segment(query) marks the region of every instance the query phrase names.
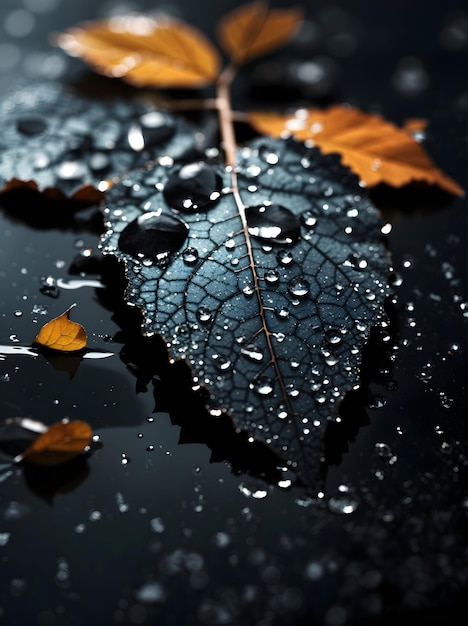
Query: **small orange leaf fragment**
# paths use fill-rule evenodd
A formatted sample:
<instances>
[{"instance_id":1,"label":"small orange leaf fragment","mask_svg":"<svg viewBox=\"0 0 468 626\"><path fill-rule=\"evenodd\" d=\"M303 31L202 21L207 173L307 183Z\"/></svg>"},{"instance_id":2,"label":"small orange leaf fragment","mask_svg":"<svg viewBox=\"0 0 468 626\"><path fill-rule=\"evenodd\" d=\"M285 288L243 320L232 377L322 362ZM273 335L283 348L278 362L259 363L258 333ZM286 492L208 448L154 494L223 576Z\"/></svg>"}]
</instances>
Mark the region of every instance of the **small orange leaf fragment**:
<instances>
[{"instance_id":1,"label":"small orange leaf fragment","mask_svg":"<svg viewBox=\"0 0 468 626\"><path fill-rule=\"evenodd\" d=\"M254 58L270 52L282 46L292 39L297 32L303 21L303 12L299 9L279 9L269 10L266 2L259 1L239 7L221 19L218 25L218 40L235 64L239 65Z\"/></svg>"},{"instance_id":2,"label":"small orange leaf fragment","mask_svg":"<svg viewBox=\"0 0 468 626\"><path fill-rule=\"evenodd\" d=\"M56 39L57 45L70 55L82 58L102 74L113 77L120 77L137 86L172 87L197 87L215 82L220 72L220 58L217 51L201 32L182 21L165 16L157 18L145 15L126 15L105 20L89 22L58 35Z\"/></svg>"},{"instance_id":3,"label":"small orange leaf fragment","mask_svg":"<svg viewBox=\"0 0 468 626\"><path fill-rule=\"evenodd\" d=\"M335 105L326 110L312 109L301 109L290 115L271 113L251 112L247 116L248 121L258 132L276 137L291 135L299 140L311 142L325 153L336 153L341 155L343 163L353 170L366 185L371 186L383 183L396 187L400 187L414 181L420 181L438 186L445 191L457 195L463 195L464 191L456 182L437 168L422 146L411 135L411 130L423 128L421 121L400 128L376 114L371 114L343 105Z\"/></svg>"},{"instance_id":4,"label":"small orange leaf fragment","mask_svg":"<svg viewBox=\"0 0 468 626\"><path fill-rule=\"evenodd\" d=\"M72 306L62 314L48 322L42 327L35 339L34 342L48 348L68 352L81 350L86 346L87 340L85 329L79 324L70 320L69 317Z\"/></svg>"},{"instance_id":5,"label":"small orange leaf fragment","mask_svg":"<svg viewBox=\"0 0 468 626\"><path fill-rule=\"evenodd\" d=\"M14 460L19 461L25 461L32 464L49 466L64 463L81 454L85 447L91 443L92 434L92 430L90 426L87 422L79 420L74 420L66 422L61 422L51 425L44 433L39 435L27 449Z\"/></svg>"}]
</instances>

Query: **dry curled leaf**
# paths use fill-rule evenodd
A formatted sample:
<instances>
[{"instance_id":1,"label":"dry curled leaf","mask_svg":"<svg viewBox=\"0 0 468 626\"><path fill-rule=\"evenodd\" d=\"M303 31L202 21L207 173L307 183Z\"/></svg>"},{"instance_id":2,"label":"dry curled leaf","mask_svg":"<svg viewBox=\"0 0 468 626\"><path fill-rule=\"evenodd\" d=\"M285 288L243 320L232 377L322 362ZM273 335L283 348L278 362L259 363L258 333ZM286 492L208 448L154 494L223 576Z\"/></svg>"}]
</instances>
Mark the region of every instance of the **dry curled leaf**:
<instances>
[{"instance_id":1,"label":"dry curled leaf","mask_svg":"<svg viewBox=\"0 0 468 626\"><path fill-rule=\"evenodd\" d=\"M38 344L51 349L69 352L77 351L86 347L87 339L85 329L78 323L69 320L70 312L73 307L71 307L59 316L48 322L42 327L35 339L34 343Z\"/></svg>"},{"instance_id":2,"label":"dry curled leaf","mask_svg":"<svg viewBox=\"0 0 468 626\"><path fill-rule=\"evenodd\" d=\"M120 77L137 86L178 87L197 87L215 82L219 74L220 66L220 59L217 51L201 32L182 21L163 16L158 18L142 15L126 15L99 21L89 22L58 35L56 42L63 50L72 56L80 57L95 67L99 72L112 77Z\"/></svg>"},{"instance_id":3,"label":"dry curled leaf","mask_svg":"<svg viewBox=\"0 0 468 626\"><path fill-rule=\"evenodd\" d=\"M220 20L218 27L218 37L221 44L234 63L241 64L254 58L270 52L280 47L292 39L302 23L304 13L299 9L283 9L269 10L266 2L261 1L242 6L233 11Z\"/></svg>"},{"instance_id":4,"label":"dry curled leaf","mask_svg":"<svg viewBox=\"0 0 468 626\"><path fill-rule=\"evenodd\" d=\"M445 191L457 195L463 195L463 190L457 183L438 168L424 150L423 146L412 137L411 132L414 128L414 123L399 128L376 114L371 114L343 105L335 105L326 110L312 109L301 109L290 115L271 113L252 112L248 114L248 121L259 132L275 137L291 135L300 140L311 142L325 153L337 153L341 155L343 163L352 169L366 185L371 186L383 183L396 187L400 187L414 181L421 181L438 186ZM422 128L420 120L417 125L418 131Z\"/></svg>"},{"instance_id":5,"label":"dry curled leaf","mask_svg":"<svg viewBox=\"0 0 468 626\"><path fill-rule=\"evenodd\" d=\"M64 463L82 453L85 447L91 443L92 433L92 429L88 423L80 420L72 420L74 421L62 422L51 425L44 433L40 434L24 452L16 457L16 461L25 461L32 464L49 466Z\"/></svg>"}]
</instances>

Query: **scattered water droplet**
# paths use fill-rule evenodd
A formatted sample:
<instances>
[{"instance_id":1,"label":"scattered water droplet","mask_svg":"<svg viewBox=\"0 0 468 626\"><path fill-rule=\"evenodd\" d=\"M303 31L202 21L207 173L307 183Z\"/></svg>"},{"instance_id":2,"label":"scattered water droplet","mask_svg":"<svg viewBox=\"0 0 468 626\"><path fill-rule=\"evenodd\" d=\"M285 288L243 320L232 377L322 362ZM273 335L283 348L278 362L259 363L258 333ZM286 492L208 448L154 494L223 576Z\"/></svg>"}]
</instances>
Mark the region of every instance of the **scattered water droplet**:
<instances>
[{"instance_id":1,"label":"scattered water droplet","mask_svg":"<svg viewBox=\"0 0 468 626\"><path fill-rule=\"evenodd\" d=\"M253 237L273 243L283 244L292 244L298 241L300 237L300 226L298 218L289 209L277 204L246 207L246 217L248 225L248 231Z\"/></svg>"},{"instance_id":2,"label":"scattered water droplet","mask_svg":"<svg viewBox=\"0 0 468 626\"><path fill-rule=\"evenodd\" d=\"M252 343L242 347L240 351L242 355L253 361L260 362L264 357L262 350L255 344Z\"/></svg>"},{"instance_id":3,"label":"scattered water droplet","mask_svg":"<svg viewBox=\"0 0 468 626\"><path fill-rule=\"evenodd\" d=\"M160 262L167 258L171 253L177 251L185 241L189 230L187 224L179 218L161 211L152 211L143 214L126 226L119 238L119 246L122 252L127 253L137 258L145 257Z\"/></svg>"},{"instance_id":4,"label":"scattered water droplet","mask_svg":"<svg viewBox=\"0 0 468 626\"><path fill-rule=\"evenodd\" d=\"M273 382L269 377L265 376L259 376L254 382L250 384L250 388L254 390L254 392L261 396L268 396L272 394L274 389Z\"/></svg>"},{"instance_id":5,"label":"scattered water droplet","mask_svg":"<svg viewBox=\"0 0 468 626\"><path fill-rule=\"evenodd\" d=\"M311 211L305 211L301 216L301 220L303 224L307 229L312 230L315 226L317 222L317 218L315 214Z\"/></svg>"},{"instance_id":6,"label":"scattered water droplet","mask_svg":"<svg viewBox=\"0 0 468 626\"><path fill-rule=\"evenodd\" d=\"M328 506L331 512L348 515L354 512L358 507L358 501L346 485L340 485L338 488L338 494L335 496L330 498L328 502Z\"/></svg>"},{"instance_id":7,"label":"scattered water droplet","mask_svg":"<svg viewBox=\"0 0 468 626\"><path fill-rule=\"evenodd\" d=\"M196 263L199 257L199 255L197 249L193 247L187 247L182 253L182 257L184 262L188 265L192 265Z\"/></svg>"},{"instance_id":8,"label":"scattered water droplet","mask_svg":"<svg viewBox=\"0 0 468 626\"><path fill-rule=\"evenodd\" d=\"M227 358L222 355L218 354L214 354L213 353L212 358L216 366L219 371L224 372L230 370L232 366L232 362Z\"/></svg>"},{"instance_id":9,"label":"scattered water droplet","mask_svg":"<svg viewBox=\"0 0 468 626\"><path fill-rule=\"evenodd\" d=\"M271 285L278 283L280 277L278 271L274 269L267 269L264 274L264 278L267 283Z\"/></svg>"},{"instance_id":10,"label":"scattered water droplet","mask_svg":"<svg viewBox=\"0 0 468 626\"><path fill-rule=\"evenodd\" d=\"M75 181L85 178L87 174L87 167L83 162L79 161L73 161L65 161L59 164L56 169L56 173L59 178L63 180L70 181Z\"/></svg>"},{"instance_id":11,"label":"scattered water droplet","mask_svg":"<svg viewBox=\"0 0 468 626\"><path fill-rule=\"evenodd\" d=\"M352 267L357 270L361 271L367 268L368 262L366 259L355 254L350 254L344 262L343 265L348 267Z\"/></svg>"},{"instance_id":12,"label":"scattered water droplet","mask_svg":"<svg viewBox=\"0 0 468 626\"><path fill-rule=\"evenodd\" d=\"M170 176L164 188L163 193L166 202L173 208L185 211L195 211L208 208L214 202L219 199L223 186L222 178L214 167L204 162L196 162L185 165L176 173Z\"/></svg>"},{"instance_id":13,"label":"scattered water droplet","mask_svg":"<svg viewBox=\"0 0 468 626\"><path fill-rule=\"evenodd\" d=\"M38 135L44 132L47 128L47 120L41 117L32 115L30 116L24 116L17 119L16 124L18 132L28 136L33 136Z\"/></svg>"},{"instance_id":14,"label":"scattered water droplet","mask_svg":"<svg viewBox=\"0 0 468 626\"><path fill-rule=\"evenodd\" d=\"M304 298L309 294L310 290L310 285L308 281L303 277L296 277L291 279L288 285L288 290L292 296L299 298Z\"/></svg>"},{"instance_id":15,"label":"scattered water droplet","mask_svg":"<svg viewBox=\"0 0 468 626\"><path fill-rule=\"evenodd\" d=\"M287 266L291 264L293 262L294 258L292 252L289 250L280 249L277 253L276 257L278 261L281 265Z\"/></svg>"},{"instance_id":16,"label":"scattered water droplet","mask_svg":"<svg viewBox=\"0 0 468 626\"><path fill-rule=\"evenodd\" d=\"M416 373L416 377L421 381L424 383L427 383L432 379L433 375L433 367L431 363L426 363L426 364L422 366L420 370Z\"/></svg>"},{"instance_id":17,"label":"scattered water droplet","mask_svg":"<svg viewBox=\"0 0 468 626\"><path fill-rule=\"evenodd\" d=\"M163 114L157 111L149 111L140 117L139 122L132 125L128 131L128 143L132 150L139 152L147 148L160 144L170 139L176 130L171 124L168 118Z\"/></svg>"},{"instance_id":18,"label":"scattered water droplet","mask_svg":"<svg viewBox=\"0 0 468 626\"><path fill-rule=\"evenodd\" d=\"M197 310L196 315L199 322L203 324L206 324L212 321L213 317L212 311L206 306L205 305L201 305Z\"/></svg>"}]
</instances>

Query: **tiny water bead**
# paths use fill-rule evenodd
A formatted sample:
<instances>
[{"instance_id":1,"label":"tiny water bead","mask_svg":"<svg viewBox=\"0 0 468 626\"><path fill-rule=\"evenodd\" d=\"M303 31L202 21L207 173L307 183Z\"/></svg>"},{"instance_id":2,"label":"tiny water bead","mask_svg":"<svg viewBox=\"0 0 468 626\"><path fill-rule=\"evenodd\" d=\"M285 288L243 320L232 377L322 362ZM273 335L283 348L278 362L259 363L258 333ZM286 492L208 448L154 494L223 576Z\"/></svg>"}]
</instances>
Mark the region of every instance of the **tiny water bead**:
<instances>
[{"instance_id":1,"label":"tiny water bead","mask_svg":"<svg viewBox=\"0 0 468 626\"><path fill-rule=\"evenodd\" d=\"M196 263L199 257L199 254L197 249L193 247L187 247L182 253L182 257L184 262L188 265L192 265Z\"/></svg>"},{"instance_id":2,"label":"tiny water bead","mask_svg":"<svg viewBox=\"0 0 468 626\"><path fill-rule=\"evenodd\" d=\"M288 284L288 290L291 295L298 298L303 298L309 295L310 291L310 284L306 278L299 276L301 277L296 277L290 280Z\"/></svg>"},{"instance_id":3,"label":"tiny water bead","mask_svg":"<svg viewBox=\"0 0 468 626\"><path fill-rule=\"evenodd\" d=\"M263 350L255 344L251 343L242 347L240 351L242 355L246 357L252 361L259 362L263 360L264 356Z\"/></svg>"},{"instance_id":4,"label":"tiny water bead","mask_svg":"<svg viewBox=\"0 0 468 626\"><path fill-rule=\"evenodd\" d=\"M182 219L161 210L145 212L125 227L119 238L119 246L122 251L131 255L136 258L144 257L158 261L164 260L172 253L180 249L187 237L189 228Z\"/></svg>"},{"instance_id":5,"label":"tiny water bead","mask_svg":"<svg viewBox=\"0 0 468 626\"><path fill-rule=\"evenodd\" d=\"M256 379L252 384L251 382L249 386L258 396L268 396L272 394L274 390L274 385L272 379L267 376L262 375Z\"/></svg>"},{"instance_id":6,"label":"tiny water bead","mask_svg":"<svg viewBox=\"0 0 468 626\"><path fill-rule=\"evenodd\" d=\"M220 198L223 186L223 182L222 178L216 169L208 163L202 162L196 162L185 165L177 172L170 176L164 187L163 194L165 199L169 206L175 209L190 212L208 208L213 203Z\"/></svg>"},{"instance_id":7,"label":"tiny water bead","mask_svg":"<svg viewBox=\"0 0 468 626\"><path fill-rule=\"evenodd\" d=\"M274 285L278 283L280 278L279 272L277 270L273 269L267 269L264 274L264 281L270 285Z\"/></svg>"},{"instance_id":8,"label":"tiny water bead","mask_svg":"<svg viewBox=\"0 0 468 626\"><path fill-rule=\"evenodd\" d=\"M197 309L196 316L199 322L203 324L206 324L212 321L213 317L213 314L211 310L206 306L202 305Z\"/></svg>"},{"instance_id":9,"label":"tiny water bead","mask_svg":"<svg viewBox=\"0 0 468 626\"><path fill-rule=\"evenodd\" d=\"M279 263L284 266L289 266L294 261L294 257L291 251L289 250L282 249L277 252L276 257Z\"/></svg>"}]
</instances>

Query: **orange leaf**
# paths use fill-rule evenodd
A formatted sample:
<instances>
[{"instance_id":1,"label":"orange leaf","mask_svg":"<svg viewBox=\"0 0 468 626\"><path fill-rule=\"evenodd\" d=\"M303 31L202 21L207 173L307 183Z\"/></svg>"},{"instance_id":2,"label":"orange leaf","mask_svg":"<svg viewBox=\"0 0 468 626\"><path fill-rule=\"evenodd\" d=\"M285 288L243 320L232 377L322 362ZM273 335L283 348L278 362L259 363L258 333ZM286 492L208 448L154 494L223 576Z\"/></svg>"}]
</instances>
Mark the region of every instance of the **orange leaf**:
<instances>
[{"instance_id":1,"label":"orange leaf","mask_svg":"<svg viewBox=\"0 0 468 626\"><path fill-rule=\"evenodd\" d=\"M285 9L269 10L266 2L259 1L239 7L220 20L218 27L218 39L235 64L241 64L247 61L277 49L292 39L301 25L303 18L303 12L299 9Z\"/></svg>"},{"instance_id":2,"label":"orange leaf","mask_svg":"<svg viewBox=\"0 0 468 626\"><path fill-rule=\"evenodd\" d=\"M410 135L411 124L404 128L399 128L376 114L370 114L342 105L334 105L327 110L309 109L302 109L291 115L282 115L274 113L249 113L247 117L251 125L259 132L273 136L291 135L302 141L308 141L319 147L323 153L337 153L341 155L343 163L352 169L366 185L371 186L383 183L396 187L400 187L415 180L437 185L444 190L455 195L463 195L463 189L453 180L436 167L421 145ZM422 127L419 121L418 128Z\"/></svg>"},{"instance_id":3,"label":"orange leaf","mask_svg":"<svg viewBox=\"0 0 468 626\"><path fill-rule=\"evenodd\" d=\"M67 461L81 454L85 447L91 443L92 434L92 430L89 424L83 421L77 420L66 422L60 422L52 425L47 429L45 433L39 435L27 449L14 460L19 461L25 461L29 463L40 465L56 465Z\"/></svg>"},{"instance_id":4,"label":"orange leaf","mask_svg":"<svg viewBox=\"0 0 468 626\"><path fill-rule=\"evenodd\" d=\"M153 17L142 15L128 15L100 21L89 22L58 35L56 43L70 55L80 57L95 67L99 72L112 77L121 77L130 83L139 86L175 87L196 87L215 82L220 72L220 59L218 53L202 33L181 21L166 17Z\"/></svg>"},{"instance_id":5,"label":"orange leaf","mask_svg":"<svg viewBox=\"0 0 468 626\"><path fill-rule=\"evenodd\" d=\"M34 341L36 343L51 349L70 352L80 350L86 346L87 338L85 330L80 324L73 322L69 319L70 312L73 307L71 307L59 316L48 322L42 327Z\"/></svg>"}]
</instances>

